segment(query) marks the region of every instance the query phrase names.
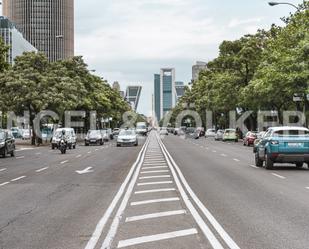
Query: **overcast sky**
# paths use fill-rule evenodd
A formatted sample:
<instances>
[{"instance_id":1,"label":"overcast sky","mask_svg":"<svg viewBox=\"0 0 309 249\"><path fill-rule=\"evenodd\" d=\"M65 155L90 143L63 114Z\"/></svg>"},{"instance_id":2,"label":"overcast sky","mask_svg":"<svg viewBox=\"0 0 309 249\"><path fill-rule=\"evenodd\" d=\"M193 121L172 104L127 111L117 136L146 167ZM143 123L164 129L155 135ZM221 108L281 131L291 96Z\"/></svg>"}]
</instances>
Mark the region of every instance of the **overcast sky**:
<instances>
[{"instance_id":1,"label":"overcast sky","mask_svg":"<svg viewBox=\"0 0 309 249\"><path fill-rule=\"evenodd\" d=\"M90 69L95 69L96 73L108 80L111 84L115 81L119 81L123 90L130 84L141 84L143 88L138 111L147 115L151 114L151 98L153 90L153 75L163 67L174 67L176 71L176 80L187 82L191 81L192 67L196 60L208 61L217 56L219 44L224 40L231 40L236 39L247 33L253 33L259 28L268 29L272 23L282 25L281 17L295 10L289 6L282 6L269 7L266 0L121 0L75 0L75 47L76 55L83 55ZM290 0L291 3L297 4L303 2L300 0Z\"/></svg>"}]
</instances>

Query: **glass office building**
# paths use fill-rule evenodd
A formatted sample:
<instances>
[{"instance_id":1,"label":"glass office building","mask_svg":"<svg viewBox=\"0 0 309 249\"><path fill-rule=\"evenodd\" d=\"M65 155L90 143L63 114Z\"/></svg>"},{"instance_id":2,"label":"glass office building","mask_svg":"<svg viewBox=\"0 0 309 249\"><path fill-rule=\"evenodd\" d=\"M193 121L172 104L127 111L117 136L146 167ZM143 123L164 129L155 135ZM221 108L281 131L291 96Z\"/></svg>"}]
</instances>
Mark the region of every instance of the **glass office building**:
<instances>
[{"instance_id":1,"label":"glass office building","mask_svg":"<svg viewBox=\"0 0 309 249\"><path fill-rule=\"evenodd\" d=\"M4 17L0 17L0 36L6 45L9 46L9 49L6 60L9 64L13 64L16 57L21 55L25 52L29 52L33 51L37 52L37 49L25 39L21 33L17 30L15 26L9 19Z\"/></svg>"},{"instance_id":2,"label":"glass office building","mask_svg":"<svg viewBox=\"0 0 309 249\"><path fill-rule=\"evenodd\" d=\"M160 74L155 74L154 77L154 109L157 120L160 120L161 118L161 85Z\"/></svg>"},{"instance_id":3,"label":"glass office building","mask_svg":"<svg viewBox=\"0 0 309 249\"><path fill-rule=\"evenodd\" d=\"M56 61L74 56L74 0L2 0L3 11L3 15L9 18L16 26L16 27L30 43L40 51L46 54L50 61Z\"/></svg>"},{"instance_id":4,"label":"glass office building","mask_svg":"<svg viewBox=\"0 0 309 249\"><path fill-rule=\"evenodd\" d=\"M142 86L128 86L126 92L126 99L128 103L130 103L131 106L134 111L137 111L138 106L142 89Z\"/></svg>"}]
</instances>

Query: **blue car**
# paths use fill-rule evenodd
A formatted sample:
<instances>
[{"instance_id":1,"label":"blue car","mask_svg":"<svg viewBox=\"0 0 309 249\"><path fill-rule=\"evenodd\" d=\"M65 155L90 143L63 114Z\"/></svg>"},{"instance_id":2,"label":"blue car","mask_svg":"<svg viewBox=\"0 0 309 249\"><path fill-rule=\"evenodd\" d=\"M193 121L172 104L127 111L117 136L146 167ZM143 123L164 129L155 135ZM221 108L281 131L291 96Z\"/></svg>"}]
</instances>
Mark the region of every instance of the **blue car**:
<instances>
[{"instance_id":1,"label":"blue car","mask_svg":"<svg viewBox=\"0 0 309 249\"><path fill-rule=\"evenodd\" d=\"M297 168L302 168L304 163L309 164L309 129L300 127L272 127L267 130L265 134L257 144L255 152L255 165L258 167L262 167L265 160L265 169L272 169L275 162L276 163L290 163L295 164Z\"/></svg>"}]
</instances>

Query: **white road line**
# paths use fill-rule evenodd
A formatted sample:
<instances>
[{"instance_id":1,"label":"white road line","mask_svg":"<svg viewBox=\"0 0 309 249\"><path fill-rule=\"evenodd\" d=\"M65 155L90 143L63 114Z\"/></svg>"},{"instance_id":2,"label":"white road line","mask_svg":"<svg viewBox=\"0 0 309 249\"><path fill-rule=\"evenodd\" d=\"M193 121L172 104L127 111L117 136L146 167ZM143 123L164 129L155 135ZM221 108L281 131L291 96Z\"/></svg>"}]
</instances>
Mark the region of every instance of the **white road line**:
<instances>
[{"instance_id":1,"label":"white road line","mask_svg":"<svg viewBox=\"0 0 309 249\"><path fill-rule=\"evenodd\" d=\"M250 165L250 167L257 169L258 169L260 168L254 165Z\"/></svg>"},{"instance_id":2,"label":"white road line","mask_svg":"<svg viewBox=\"0 0 309 249\"><path fill-rule=\"evenodd\" d=\"M307 190L309 190L309 187L306 187Z\"/></svg>"},{"instance_id":3,"label":"white road line","mask_svg":"<svg viewBox=\"0 0 309 249\"><path fill-rule=\"evenodd\" d=\"M160 212L156 213L148 214L137 216L130 217L126 218L125 222L130 222L142 220L149 219L159 218L162 217L172 216L184 214L188 213L185 211L187 210L178 210L174 211Z\"/></svg>"},{"instance_id":4,"label":"white road line","mask_svg":"<svg viewBox=\"0 0 309 249\"><path fill-rule=\"evenodd\" d=\"M26 157L24 156L18 156L20 157L16 157L16 159L24 159Z\"/></svg>"},{"instance_id":5,"label":"white road line","mask_svg":"<svg viewBox=\"0 0 309 249\"><path fill-rule=\"evenodd\" d=\"M148 190L140 191L136 191L135 194L141 194L154 193L167 192L176 191L176 189L174 188L165 188L161 189L156 189Z\"/></svg>"},{"instance_id":6,"label":"white road line","mask_svg":"<svg viewBox=\"0 0 309 249\"><path fill-rule=\"evenodd\" d=\"M281 179L286 179L286 177L280 175L275 173L271 173L272 175Z\"/></svg>"},{"instance_id":7,"label":"white road line","mask_svg":"<svg viewBox=\"0 0 309 249\"><path fill-rule=\"evenodd\" d=\"M227 157L227 155L225 154L221 154L222 157Z\"/></svg>"},{"instance_id":8,"label":"white road line","mask_svg":"<svg viewBox=\"0 0 309 249\"><path fill-rule=\"evenodd\" d=\"M8 169L6 168L2 168L1 170L0 168L0 172L2 172Z\"/></svg>"},{"instance_id":9,"label":"white road line","mask_svg":"<svg viewBox=\"0 0 309 249\"><path fill-rule=\"evenodd\" d=\"M172 202L181 200L177 197L172 197L174 198L166 198L156 199L141 201L135 202L131 202L130 206L135 206L149 204L155 203L168 202Z\"/></svg>"},{"instance_id":10,"label":"white road line","mask_svg":"<svg viewBox=\"0 0 309 249\"><path fill-rule=\"evenodd\" d=\"M125 191L126 187L135 171L143 154L145 150L145 149L149 143L149 138L147 143L147 140L139 153L139 154L136 161L135 162L132 166L127 176L124 181L121 185L117 193L106 211L98 223L92 235L85 248L86 249L94 249L96 246L103 232L103 230L106 224L122 196Z\"/></svg>"},{"instance_id":11,"label":"white road line","mask_svg":"<svg viewBox=\"0 0 309 249\"><path fill-rule=\"evenodd\" d=\"M142 183L138 183L137 186L141 186L154 185L170 184L174 183L172 182L174 181L163 181L161 182L150 182Z\"/></svg>"},{"instance_id":12,"label":"white road line","mask_svg":"<svg viewBox=\"0 0 309 249\"><path fill-rule=\"evenodd\" d=\"M146 148L141 155L141 158L137 165L136 169L129 183L126 191L122 198L122 200L116 213L112 222L109 230L105 238L101 247L101 249L110 248L114 238L116 234L121 220L124 212L126 208L133 191L133 190L138 178L140 169L142 167L142 163L149 143L148 139L148 143L145 144Z\"/></svg>"},{"instance_id":13,"label":"white road line","mask_svg":"<svg viewBox=\"0 0 309 249\"><path fill-rule=\"evenodd\" d=\"M147 179L163 178L169 178L172 176L168 175L160 175L156 176L151 176L143 177L139 177L140 180Z\"/></svg>"},{"instance_id":14,"label":"white road line","mask_svg":"<svg viewBox=\"0 0 309 249\"><path fill-rule=\"evenodd\" d=\"M229 247L231 249L240 249L236 243L223 228L209 211L195 194L186 180L178 166L170 154L161 140L157 137L158 140L163 152L166 157L167 161L175 180L176 184L177 185L183 200L190 211L195 220L198 224L204 234L214 249L223 249L223 247L216 237L204 221L191 202L190 199L192 199L216 231L221 237L224 241ZM190 198L186 193L182 185L182 183L189 194ZM175 169L177 172L176 174Z\"/></svg>"},{"instance_id":15,"label":"white road line","mask_svg":"<svg viewBox=\"0 0 309 249\"><path fill-rule=\"evenodd\" d=\"M98 151L100 149L95 149L95 151Z\"/></svg>"},{"instance_id":16,"label":"white road line","mask_svg":"<svg viewBox=\"0 0 309 249\"><path fill-rule=\"evenodd\" d=\"M142 170L149 169L157 169L164 168L168 168L168 166L155 166L151 167L143 167Z\"/></svg>"},{"instance_id":17,"label":"white road line","mask_svg":"<svg viewBox=\"0 0 309 249\"><path fill-rule=\"evenodd\" d=\"M237 162L240 162L240 160L235 158L233 160Z\"/></svg>"},{"instance_id":18,"label":"white road line","mask_svg":"<svg viewBox=\"0 0 309 249\"><path fill-rule=\"evenodd\" d=\"M91 154L92 152L93 151L89 151L88 154Z\"/></svg>"},{"instance_id":19,"label":"white road line","mask_svg":"<svg viewBox=\"0 0 309 249\"><path fill-rule=\"evenodd\" d=\"M166 166L167 165L165 161L164 163L143 163L144 166Z\"/></svg>"},{"instance_id":20,"label":"white road line","mask_svg":"<svg viewBox=\"0 0 309 249\"><path fill-rule=\"evenodd\" d=\"M3 182L5 183L1 183L0 186L1 187L6 185L10 183L11 182Z\"/></svg>"},{"instance_id":21,"label":"white road line","mask_svg":"<svg viewBox=\"0 0 309 249\"><path fill-rule=\"evenodd\" d=\"M26 176L21 176L17 178L11 180L11 182L15 182L22 179L26 178Z\"/></svg>"},{"instance_id":22,"label":"white road line","mask_svg":"<svg viewBox=\"0 0 309 249\"><path fill-rule=\"evenodd\" d=\"M70 162L67 160L63 161L59 164L64 164Z\"/></svg>"},{"instance_id":23,"label":"white road line","mask_svg":"<svg viewBox=\"0 0 309 249\"><path fill-rule=\"evenodd\" d=\"M197 234L198 233L196 229L186 229L188 230L174 231L176 232L164 233L155 235L139 237L131 239L119 241L118 246L118 248L120 248L137 245L140 244L152 242L164 240L180 237L188 236Z\"/></svg>"},{"instance_id":24,"label":"white road line","mask_svg":"<svg viewBox=\"0 0 309 249\"><path fill-rule=\"evenodd\" d=\"M214 150L211 152L215 153L218 151Z\"/></svg>"},{"instance_id":25,"label":"white road line","mask_svg":"<svg viewBox=\"0 0 309 249\"><path fill-rule=\"evenodd\" d=\"M76 158L79 158L83 155L77 155Z\"/></svg>"},{"instance_id":26,"label":"white road line","mask_svg":"<svg viewBox=\"0 0 309 249\"><path fill-rule=\"evenodd\" d=\"M168 170L157 170L155 171L145 171L141 172L141 174L145 174L158 173L166 173L170 171Z\"/></svg>"},{"instance_id":27,"label":"white road line","mask_svg":"<svg viewBox=\"0 0 309 249\"><path fill-rule=\"evenodd\" d=\"M43 168L36 170L37 173L47 170L49 167L44 167L46 168Z\"/></svg>"}]
</instances>

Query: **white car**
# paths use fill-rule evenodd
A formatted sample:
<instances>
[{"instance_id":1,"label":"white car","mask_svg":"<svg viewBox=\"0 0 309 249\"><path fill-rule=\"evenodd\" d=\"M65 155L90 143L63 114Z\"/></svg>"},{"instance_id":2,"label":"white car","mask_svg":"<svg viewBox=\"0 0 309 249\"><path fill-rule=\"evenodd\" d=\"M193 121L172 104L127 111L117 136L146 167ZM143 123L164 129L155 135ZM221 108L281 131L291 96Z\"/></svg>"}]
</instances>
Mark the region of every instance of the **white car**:
<instances>
[{"instance_id":1,"label":"white car","mask_svg":"<svg viewBox=\"0 0 309 249\"><path fill-rule=\"evenodd\" d=\"M160 129L160 133L158 134L163 135L168 135L169 134L167 128L163 127Z\"/></svg>"},{"instance_id":2,"label":"white car","mask_svg":"<svg viewBox=\"0 0 309 249\"><path fill-rule=\"evenodd\" d=\"M29 134L33 133L28 129L23 129L22 132L22 138L23 140L27 140L31 139L31 135Z\"/></svg>"},{"instance_id":3,"label":"white car","mask_svg":"<svg viewBox=\"0 0 309 249\"><path fill-rule=\"evenodd\" d=\"M52 139L52 149L58 148L58 144L62 135L62 131L65 130L65 135L67 143L69 149L75 149L76 147L76 137L75 132L73 128L58 128L54 133Z\"/></svg>"},{"instance_id":4,"label":"white car","mask_svg":"<svg viewBox=\"0 0 309 249\"><path fill-rule=\"evenodd\" d=\"M207 138L211 137L215 137L216 133L216 130L214 129L208 129L205 134L206 139Z\"/></svg>"},{"instance_id":5,"label":"white car","mask_svg":"<svg viewBox=\"0 0 309 249\"><path fill-rule=\"evenodd\" d=\"M137 135L135 131L136 130L129 129L127 130L121 130L117 138L117 147L124 146L138 146L138 140Z\"/></svg>"}]
</instances>

